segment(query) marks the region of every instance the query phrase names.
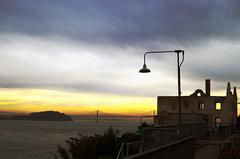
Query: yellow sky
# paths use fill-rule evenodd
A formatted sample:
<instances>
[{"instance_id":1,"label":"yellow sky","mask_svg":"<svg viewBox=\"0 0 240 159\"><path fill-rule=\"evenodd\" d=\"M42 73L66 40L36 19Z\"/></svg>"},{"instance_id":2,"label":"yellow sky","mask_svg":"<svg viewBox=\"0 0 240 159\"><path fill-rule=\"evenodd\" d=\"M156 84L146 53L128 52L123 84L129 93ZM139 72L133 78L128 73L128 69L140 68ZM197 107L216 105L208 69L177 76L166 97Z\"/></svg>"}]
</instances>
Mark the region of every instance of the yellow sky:
<instances>
[{"instance_id":1,"label":"yellow sky","mask_svg":"<svg viewBox=\"0 0 240 159\"><path fill-rule=\"evenodd\" d=\"M136 97L120 96L104 94L83 93L73 92L67 92L55 90L41 89L0 89L0 111L21 112L31 112L38 111L55 110L67 113L74 114L87 113L98 109L105 112L109 113L128 114L141 114L156 109L156 98Z\"/></svg>"},{"instance_id":2,"label":"yellow sky","mask_svg":"<svg viewBox=\"0 0 240 159\"><path fill-rule=\"evenodd\" d=\"M56 90L42 89L6 89L0 88L0 111L15 112L29 113L30 112L41 111L54 110L59 111L70 114L77 114L88 113L93 111L98 110L108 113L125 114L131 114L136 115L143 114L149 111L149 115L152 110L156 110L157 100L156 98L140 97L121 96L105 94L82 93L76 92L69 92ZM238 107L238 112L240 112L240 107Z\"/></svg>"}]
</instances>

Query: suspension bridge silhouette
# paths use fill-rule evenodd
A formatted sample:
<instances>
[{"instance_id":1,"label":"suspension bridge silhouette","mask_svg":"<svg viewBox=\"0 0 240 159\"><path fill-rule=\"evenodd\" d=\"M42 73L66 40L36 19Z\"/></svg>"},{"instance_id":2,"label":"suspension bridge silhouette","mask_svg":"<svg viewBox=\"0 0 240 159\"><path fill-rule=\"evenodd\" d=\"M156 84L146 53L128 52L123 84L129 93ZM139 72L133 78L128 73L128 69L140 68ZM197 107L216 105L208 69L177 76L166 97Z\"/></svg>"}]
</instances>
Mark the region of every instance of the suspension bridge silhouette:
<instances>
[{"instance_id":1,"label":"suspension bridge silhouette","mask_svg":"<svg viewBox=\"0 0 240 159\"><path fill-rule=\"evenodd\" d=\"M116 120L120 120L128 118L131 119L131 118L134 119L139 119L141 123L142 122L142 118L153 118L151 117L155 116L155 110L146 111L146 112L139 114L134 115L126 114L118 114L110 113L99 110L95 110L84 114L76 115L81 119L96 120L94 121L99 122L101 120L114 120L112 119Z\"/></svg>"}]
</instances>

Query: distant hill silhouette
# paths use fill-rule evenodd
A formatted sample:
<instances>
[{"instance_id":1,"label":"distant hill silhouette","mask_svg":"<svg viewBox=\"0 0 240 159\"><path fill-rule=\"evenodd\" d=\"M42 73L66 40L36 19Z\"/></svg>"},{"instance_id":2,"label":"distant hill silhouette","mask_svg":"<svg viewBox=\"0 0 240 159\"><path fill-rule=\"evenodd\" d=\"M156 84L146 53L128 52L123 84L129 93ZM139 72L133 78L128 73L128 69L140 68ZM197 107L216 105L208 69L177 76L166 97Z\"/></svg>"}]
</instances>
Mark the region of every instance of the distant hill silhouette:
<instances>
[{"instance_id":1,"label":"distant hill silhouette","mask_svg":"<svg viewBox=\"0 0 240 159\"><path fill-rule=\"evenodd\" d=\"M19 113L10 112L4 111L0 111L0 116L5 115L9 115L7 116L19 114Z\"/></svg>"},{"instance_id":2,"label":"distant hill silhouette","mask_svg":"<svg viewBox=\"0 0 240 159\"><path fill-rule=\"evenodd\" d=\"M0 117L0 120L23 120L40 121L73 121L73 120L70 115L66 115L66 114L55 111L44 111L42 112L35 112L31 113L28 115L18 115L8 116L4 116Z\"/></svg>"}]
</instances>

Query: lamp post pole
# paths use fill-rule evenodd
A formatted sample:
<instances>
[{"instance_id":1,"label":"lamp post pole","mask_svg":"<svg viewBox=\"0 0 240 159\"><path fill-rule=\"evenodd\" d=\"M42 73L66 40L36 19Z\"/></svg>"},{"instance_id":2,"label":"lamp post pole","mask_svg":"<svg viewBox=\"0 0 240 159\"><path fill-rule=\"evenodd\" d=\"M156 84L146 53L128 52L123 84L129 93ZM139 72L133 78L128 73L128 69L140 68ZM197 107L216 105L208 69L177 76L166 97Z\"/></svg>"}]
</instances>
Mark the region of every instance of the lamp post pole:
<instances>
[{"instance_id":1,"label":"lamp post pole","mask_svg":"<svg viewBox=\"0 0 240 159\"><path fill-rule=\"evenodd\" d=\"M143 68L140 70L138 71L141 73L147 73L151 72L150 69L147 68L146 63L146 55L149 54L157 54L172 53L176 53L177 57L177 66L178 82L178 109L179 107L178 117L179 119L178 120L180 131L181 132L182 117L181 110L181 102L182 104L181 99L181 76L180 69L184 61L184 50L176 50L172 51L154 51L146 52L144 55L144 61ZM182 58L180 62L180 59L180 53L182 53Z\"/></svg>"},{"instance_id":2,"label":"lamp post pole","mask_svg":"<svg viewBox=\"0 0 240 159\"><path fill-rule=\"evenodd\" d=\"M182 104L181 99L181 75L180 70L182 62L180 65L179 56L180 52L178 50L177 55L177 62L178 76L178 98L179 112L179 125L183 124L182 123L181 110L181 102ZM184 51L183 53L183 61L184 59Z\"/></svg>"}]
</instances>

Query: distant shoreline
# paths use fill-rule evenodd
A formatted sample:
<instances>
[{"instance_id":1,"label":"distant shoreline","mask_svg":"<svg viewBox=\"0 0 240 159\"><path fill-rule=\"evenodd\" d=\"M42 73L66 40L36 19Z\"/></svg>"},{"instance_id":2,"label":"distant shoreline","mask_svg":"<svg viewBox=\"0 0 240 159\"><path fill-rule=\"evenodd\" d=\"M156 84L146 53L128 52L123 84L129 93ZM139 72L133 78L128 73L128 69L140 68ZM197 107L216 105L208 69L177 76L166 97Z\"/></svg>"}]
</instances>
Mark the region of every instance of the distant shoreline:
<instances>
[{"instance_id":1,"label":"distant shoreline","mask_svg":"<svg viewBox=\"0 0 240 159\"><path fill-rule=\"evenodd\" d=\"M0 120L16 120L33 121L73 121L72 117L70 115L66 115L66 114L55 111L46 111L42 112L35 112L31 113L28 115L0 115Z\"/></svg>"}]
</instances>

